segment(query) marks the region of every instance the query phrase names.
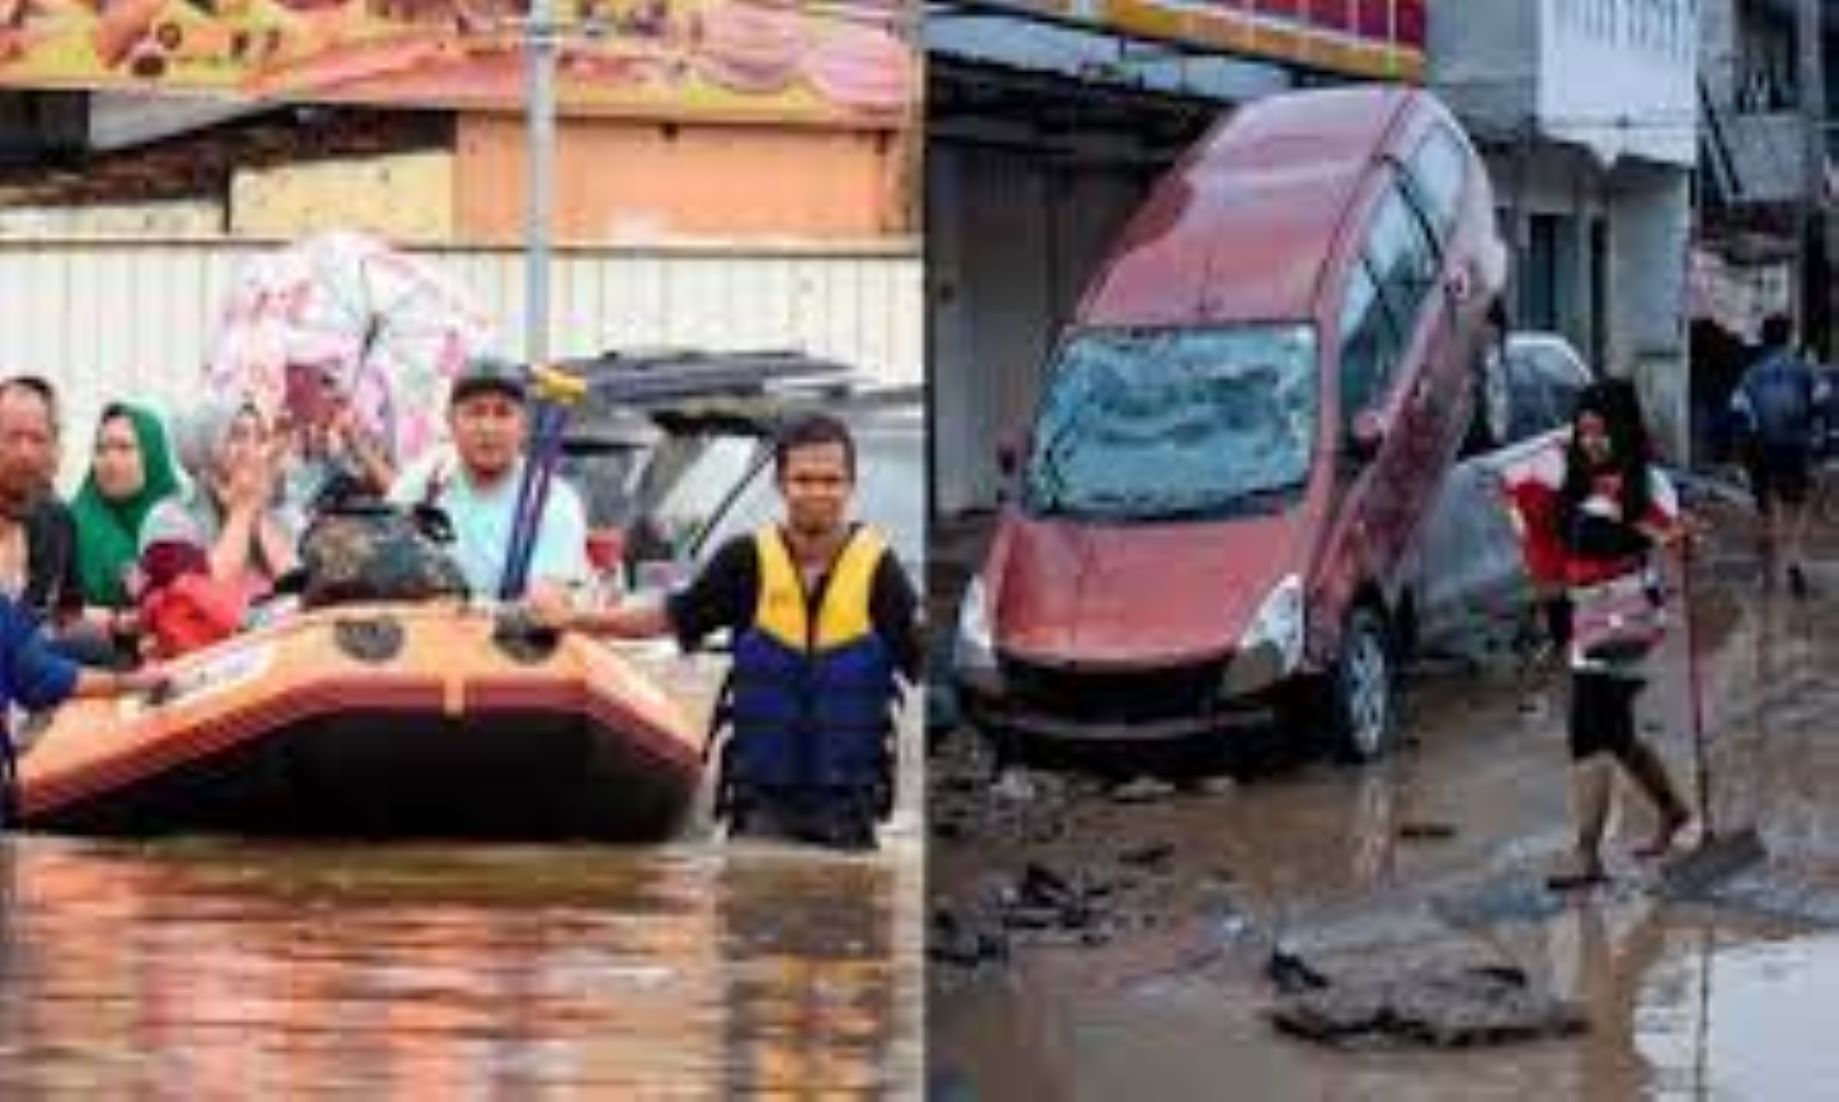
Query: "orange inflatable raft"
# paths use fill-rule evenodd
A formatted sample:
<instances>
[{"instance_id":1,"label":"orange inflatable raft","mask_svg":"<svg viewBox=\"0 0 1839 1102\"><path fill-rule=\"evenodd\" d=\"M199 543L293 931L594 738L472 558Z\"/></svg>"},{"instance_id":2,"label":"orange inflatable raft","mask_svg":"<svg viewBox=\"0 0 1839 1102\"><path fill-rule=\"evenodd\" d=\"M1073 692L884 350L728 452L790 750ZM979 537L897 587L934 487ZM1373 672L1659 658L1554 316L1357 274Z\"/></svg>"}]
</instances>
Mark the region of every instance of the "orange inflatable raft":
<instances>
[{"instance_id":1,"label":"orange inflatable raft","mask_svg":"<svg viewBox=\"0 0 1839 1102\"><path fill-rule=\"evenodd\" d=\"M95 834L149 834L198 831L280 835L398 836L643 841L671 837L694 798L702 773L701 735L674 701L606 645L571 635L545 641L498 632L490 613L449 605L353 605L314 611L175 662L173 685L160 699L76 701L56 711L19 760L20 812L26 829Z\"/></svg>"}]
</instances>

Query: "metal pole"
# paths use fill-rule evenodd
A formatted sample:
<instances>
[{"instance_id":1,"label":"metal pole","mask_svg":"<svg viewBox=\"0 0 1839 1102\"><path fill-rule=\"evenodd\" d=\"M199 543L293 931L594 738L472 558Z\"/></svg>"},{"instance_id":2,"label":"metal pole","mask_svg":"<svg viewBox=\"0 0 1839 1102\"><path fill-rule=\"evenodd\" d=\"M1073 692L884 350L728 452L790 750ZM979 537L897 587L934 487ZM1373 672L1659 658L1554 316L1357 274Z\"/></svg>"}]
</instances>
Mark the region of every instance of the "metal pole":
<instances>
[{"instance_id":1,"label":"metal pole","mask_svg":"<svg viewBox=\"0 0 1839 1102\"><path fill-rule=\"evenodd\" d=\"M1823 21L1821 0L1801 0L1798 10L1797 32L1799 85L1803 140L1803 171L1797 228L1798 241L1797 302L1802 339L1823 347L1827 334L1813 331L1825 323L1827 287L1814 284L1824 264L1818 262L1824 252L1825 224L1822 209L1825 192L1825 83L1822 54Z\"/></svg>"},{"instance_id":2,"label":"metal pole","mask_svg":"<svg viewBox=\"0 0 1839 1102\"><path fill-rule=\"evenodd\" d=\"M555 93L554 86L556 42L553 0L531 0L525 38L528 57L527 79L526 220L526 360L532 368L548 366L549 272L553 201L553 165L555 154Z\"/></svg>"}]
</instances>

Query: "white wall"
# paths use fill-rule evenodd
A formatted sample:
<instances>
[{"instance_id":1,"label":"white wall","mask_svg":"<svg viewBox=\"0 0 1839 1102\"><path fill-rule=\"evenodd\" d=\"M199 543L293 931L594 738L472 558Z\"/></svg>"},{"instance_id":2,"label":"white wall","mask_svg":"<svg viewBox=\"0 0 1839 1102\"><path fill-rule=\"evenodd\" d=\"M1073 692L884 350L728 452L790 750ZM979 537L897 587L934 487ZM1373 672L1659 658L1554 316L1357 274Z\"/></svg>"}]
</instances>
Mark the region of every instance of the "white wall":
<instances>
[{"instance_id":1,"label":"white wall","mask_svg":"<svg viewBox=\"0 0 1839 1102\"><path fill-rule=\"evenodd\" d=\"M590 354L614 347L674 346L719 349L795 348L844 360L888 383L919 383L923 378L922 265L916 249L841 255L790 252L571 251L558 254L553 272L552 348L556 355ZM222 301L240 260L266 246L223 242L131 242L0 241L0 373L34 370L56 380L67 403L66 479L80 470L95 416L107 400L129 396L156 400L171 410L193 398ZM522 348L523 278L521 254L507 249L416 249L456 277L498 324L506 351Z\"/></svg>"},{"instance_id":2,"label":"white wall","mask_svg":"<svg viewBox=\"0 0 1839 1102\"><path fill-rule=\"evenodd\" d=\"M1696 161L1697 117L1696 75L1699 49L1698 0L1541 0L1537 110L1541 131L1556 139L1586 146L1607 164L1625 156L1690 168Z\"/></svg>"},{"instance_id":3,"label":"white wall","mask_svg":"<svg viewBox=\"0 0 1839 1102\"><path fill-rule=\"evenodd\" d=\"M1651 431L1662 449L1671 456L1685 456L1688 424L1689 378L1687 363L1686 287L1691 221L1688 181L1684 174L1649 166L1623 165L1613 174L1610 228L1610 341L1612 369L1632 375L1640 388Z\"/></svg>"},{"instance_id":4,"label":"white wall","mask_svg":"<svg viewBox=\"0 0 1839 1102\"><path fill-rule=\"evenodd\" d=\"M1457 3L1435 2L1428 5L1428 69L1430 86L1474 132L1490 134L1517 133L1531 113L1537 74L1539 31L1539 6L1531 0L1461 0Z\"/></svg>"}]
</instances>

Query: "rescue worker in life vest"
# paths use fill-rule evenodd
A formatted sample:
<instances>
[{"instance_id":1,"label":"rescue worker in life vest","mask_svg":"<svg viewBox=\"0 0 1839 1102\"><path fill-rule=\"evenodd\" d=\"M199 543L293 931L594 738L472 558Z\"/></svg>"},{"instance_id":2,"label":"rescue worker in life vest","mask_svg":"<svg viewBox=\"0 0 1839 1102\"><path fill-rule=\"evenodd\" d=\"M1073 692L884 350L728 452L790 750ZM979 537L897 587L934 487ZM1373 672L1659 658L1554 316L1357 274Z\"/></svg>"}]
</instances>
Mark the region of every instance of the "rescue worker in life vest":
<instances>
[{"instance_id":1,"label":"rescue worker in life vest","mask_svg":"<svg viewBox=\"0 0 1839 1102\"><path fill-rule=\"evenodd\" d=\"M633 639L673 633L687 652L719 628L728 628L733 638L732 737L723 759L719 812L727 815L730 834L774 837L845 848L873 848L875 823L891 805L893 777L893 712L899 693L897 673L911 683L917 678L920 651L915 588L882 536L871 527L850 522L847 510L855 482L855 446L846 426L829 416L815 415L790 423L774 442L775 477L785 508L783 522L726 543L689 586L656 605L629 604L610 609L576 612L561 598L534 595L529 606L534 619L553 628Z\"/></svg>"}]
</instances>

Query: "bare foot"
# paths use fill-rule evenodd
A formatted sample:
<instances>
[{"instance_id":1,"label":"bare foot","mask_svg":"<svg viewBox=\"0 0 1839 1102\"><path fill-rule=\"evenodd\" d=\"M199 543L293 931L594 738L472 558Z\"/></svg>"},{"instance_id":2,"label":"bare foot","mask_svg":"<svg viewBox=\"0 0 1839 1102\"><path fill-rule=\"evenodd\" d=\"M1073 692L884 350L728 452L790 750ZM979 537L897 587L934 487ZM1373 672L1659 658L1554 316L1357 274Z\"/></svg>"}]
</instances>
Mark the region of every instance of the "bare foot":
<instances>
[{"instance_id":1,"label":"bare foot","mask_svg":"<svg viewBox=\"0 0 1839 1102\"><path fill-rule=\"evenodd\" d=\"M1654 836L1646 843L1637 847L1632 851L1634 856L1640 859L1655 859L1666 855L1672 848L1674 842L1680 833L1691 822L1691 815L1682 811L1663 819Z\"/></svg>"},{"instance_id":2,"label":"bare foot","mask_svg":"<svg viewBox=\"0 0 1839 1102\"><path fill-rule=\"evenodd\" d=\"M1584 890L1607 883L1610 879L1600 859L1593 856L1588 858L1575 858L1571 866L1548 875L1545 881L1548 890L1559 892Z\"/></svg>"}]
</instances>

